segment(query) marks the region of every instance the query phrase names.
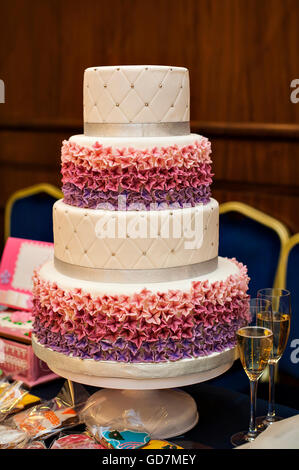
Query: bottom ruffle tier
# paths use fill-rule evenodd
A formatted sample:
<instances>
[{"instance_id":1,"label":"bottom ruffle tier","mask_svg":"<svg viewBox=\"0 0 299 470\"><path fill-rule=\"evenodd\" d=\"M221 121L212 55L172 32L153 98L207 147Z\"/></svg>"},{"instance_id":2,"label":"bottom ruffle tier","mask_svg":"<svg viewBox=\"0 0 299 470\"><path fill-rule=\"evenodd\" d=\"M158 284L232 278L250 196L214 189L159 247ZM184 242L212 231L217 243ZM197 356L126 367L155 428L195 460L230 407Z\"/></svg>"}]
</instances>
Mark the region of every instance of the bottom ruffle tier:
<instances>
[{"instance_id":1,"label":"bottom ruffle tier","mask_svg":"<svg viewBox=\"0 0 299 470\"><path fill-rule=\"evenodd\" d=\"M149 284L145 287L139 284L100 283L80 280L63 275L56 270L53 261L48 262L34 275L34 297L33 301L34 321L34 334L41 345L68 356L99 361L113 361L127 363L158 363L206 356L232 348L236 345L236 331L249 321L247 288L249 280L246 267L236 261L219 257L218 268L213 272L194 279Z\"/></svg>"}]
</instances>

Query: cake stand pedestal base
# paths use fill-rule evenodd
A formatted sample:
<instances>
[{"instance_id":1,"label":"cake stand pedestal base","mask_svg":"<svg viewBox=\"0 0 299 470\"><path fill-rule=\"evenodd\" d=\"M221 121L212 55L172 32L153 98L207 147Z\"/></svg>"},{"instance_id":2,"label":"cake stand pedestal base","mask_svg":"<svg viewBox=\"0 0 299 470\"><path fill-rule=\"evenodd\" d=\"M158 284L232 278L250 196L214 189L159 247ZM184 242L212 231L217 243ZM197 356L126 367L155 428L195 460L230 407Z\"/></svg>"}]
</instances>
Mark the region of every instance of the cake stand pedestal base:
<instances>
[{"instance_id":1,"label":"cake stand pedestal base","mask_svg":"<svg viewBox=\"0 0 299 470\"><path fill-rule=\"evenodd\" d=\"M225 364L216 369L186 376L173 378L140 380L105 377L95 377L73 373L55 368L55 373L72 381L94 386L109 387L97 392L90 397L85 407L84 420L89 427L96 426L105 426L117 428L117 423L126 421L141 424L150 434L152 439L167 439L184 434L195 426L198 421L198 415L197 406L193 398L186 392L170 388L202 382L217 376L226 371L232 364Z\"/></svg>"},{"instance_id":2,"label":"cake stand pedestal base","mask_svg":"<svg viewBox=\"0 0 299 470\"><path fill-rule=\"evenodd\" d=\"M103 389L92 395L87 402L84 413L84 420L88 428L95 426L100 426L118 429L118 423L127 423L128 429L135 428L147 429L152 439L166 439L181 435L194 427L198 421L198 414L196 404L194 400L189 394L179 390L127 390Z\"/></svg>"}]
</instances>

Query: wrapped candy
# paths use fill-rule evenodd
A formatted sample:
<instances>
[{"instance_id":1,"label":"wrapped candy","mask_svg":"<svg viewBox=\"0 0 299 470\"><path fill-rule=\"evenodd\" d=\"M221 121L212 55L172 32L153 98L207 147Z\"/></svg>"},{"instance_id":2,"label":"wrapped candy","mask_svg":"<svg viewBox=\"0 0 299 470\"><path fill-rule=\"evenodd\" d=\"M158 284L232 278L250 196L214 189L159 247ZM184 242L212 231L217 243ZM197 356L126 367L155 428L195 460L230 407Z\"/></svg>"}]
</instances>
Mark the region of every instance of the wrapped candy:
<instances>
[{"instance_id":1,"label":"wrapped candy","mask_svg":"<svg viewBox=\"0 0 299 470\"><path fill-rule=\"evenodd\" d=\"M8 376L0 381L0 422L2 421L10 414L16 413L37 403L40 402L40 398L36 396L31 394L24 388L24 384L20 381L11 383L8 379Z\"/></svg>"},{"instance_id":2,"label":"wrapped candy","mask_svg":"<svg viewBox=\"0 0 299 470\"><path fill-rule=\"evenodd\" d=\"M10 426L0 425L0 449L10 449L21 448L25 446L28 441L28 437L27 435L24 431L9 427Z\"/></svg>"},{"instance_id":3,"label":"wrapped candy","mask_svg":"<svg viewBox=\"0 0 299 470\"><path fill-rule=\"evenodd\" d=\"M43 441L33 441L31 442L27 445L24 447L27 449L45 449L47 448Z\"/></svg>"},{"instance_id":4,"label":"wrapped candy","mask_svg":"<svg viewBox=\"0 0 299 470\"><path fill-rule=\"evenodd\" d=\"M78 425L81 421L79 416L79 412L89 395L83 387L79 384L70 384L67 380L57 397L47 401L43 401L39 404L17 414L7 420L6 424L11 427L25 432L30 440L34 440L41 437L44 439L50 436L54 435L63 430Z\"/></svg>"},{"instance_id":5,"label":"wrapped candy","mask_svg":"<svg viewBox=\"0 0 299 470\"><path fill-rule=\"evenodd\" d=\"M13 414L19 412L40 402L40 398L36 396L29 393L22 397L22 398L11 411Z\"/></svg>"},{"instance_id":6,"label":"wrapped candy","mask_svg":"<svg viewBox=\"0 0 299 470\"><path fill-rule=\"evenodd\" d=\"M53 442L50 448L53 449L106 449L102 445L96 442L91 436L86 433L78 433L74 434L68 434L62 435L57 439Z\"/></svg>"},{"instance_id":7,"label":"wrapped candy","mask_svg":"<svg viewBox=\"0 0 299 470\"><path fill-rule=\"evenodd\" d=\"M23 388L23 383L20 381L16 381L10 384L7 380L3 380L0 384L0 422L6 419L8 415L18 410L18 409L22 409L21 402L29 392Z\"/></svg>"}]
</instances>

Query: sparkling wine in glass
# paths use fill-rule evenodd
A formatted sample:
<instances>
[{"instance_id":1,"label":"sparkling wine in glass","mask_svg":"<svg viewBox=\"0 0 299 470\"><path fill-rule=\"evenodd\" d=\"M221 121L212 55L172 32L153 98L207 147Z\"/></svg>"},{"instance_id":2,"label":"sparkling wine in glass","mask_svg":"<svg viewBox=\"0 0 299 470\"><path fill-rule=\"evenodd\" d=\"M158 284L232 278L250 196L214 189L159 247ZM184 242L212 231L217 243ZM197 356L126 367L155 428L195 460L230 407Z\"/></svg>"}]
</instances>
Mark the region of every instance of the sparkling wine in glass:
<instances>
[{"instance_id":1,"label":"sparkling wine in glass","mask_svg":"<svg viewBox=\"0 0 299 470\"><path fill-rule=\"evenodd\" d=\"M283 419L275 414L275 401L274 397L275 387L275 371L277 364L285 350L288 340L290 330L291 312L291 298L290 293L288 290L277 288L267 288L258 291L258 298L263 303L265 299L271 302L271 309L265 312L263 308L258 308L259 312L257 314L257 325L271 329L273 333L273 348L269 360L269 400L267 416L257 418L258 425L261 429L274 422Z\"/></svg>"},{"instance_id":2,"label":"sparkling wine in glass","mask_svg":"<svg viewBox=\"0 0 299 470\"><path fill-rule=\"evenodd\" d=\"M256 397L258 380L267 366L273 346L273 334L271 330L267 328L258 326L249 326L241 328L237 332L237 341L239 354L242 365L250 381L250 417L249 430L234 434L231 438L231 442L234 446L238 446L255 439L259 433L256 423Z\"/></svg>"}]
</instances>

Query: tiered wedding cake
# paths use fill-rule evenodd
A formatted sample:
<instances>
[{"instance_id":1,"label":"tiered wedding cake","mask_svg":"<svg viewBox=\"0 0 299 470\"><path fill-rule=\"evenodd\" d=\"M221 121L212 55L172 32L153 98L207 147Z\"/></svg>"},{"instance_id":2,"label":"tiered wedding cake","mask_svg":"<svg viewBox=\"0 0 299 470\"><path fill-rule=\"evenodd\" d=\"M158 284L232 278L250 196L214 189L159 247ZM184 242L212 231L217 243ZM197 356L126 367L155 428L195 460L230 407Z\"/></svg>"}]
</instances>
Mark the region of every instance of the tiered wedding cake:
<instances>
[{"instance_id":1,"label":"tiered wedding cake","mask_svg":"<svg viewBox=\"0 0 299 470\"><path fill-rule=\"evenodd\" d=\"M73 136L62 145L62 167L64 200L56 202L53 209L55 258L44 265L34 277L34 347L39 356L46 360L53 356L60 368L98 376L146 378L189 374L202 370L202 358L211 357L220 358L234 349L236 330L248 321L246 304L248 281L246 268L235 260L218 257L218 233L219 211L217 200L210 198L211 170L210 141L199 135L189 133L189 74L186 68L159 66L90 67L84 74L84 135Z\"/></svg>"}]
</instances>

